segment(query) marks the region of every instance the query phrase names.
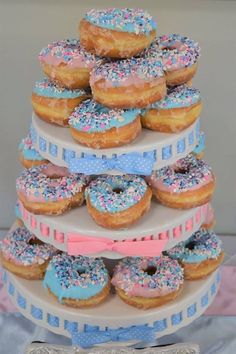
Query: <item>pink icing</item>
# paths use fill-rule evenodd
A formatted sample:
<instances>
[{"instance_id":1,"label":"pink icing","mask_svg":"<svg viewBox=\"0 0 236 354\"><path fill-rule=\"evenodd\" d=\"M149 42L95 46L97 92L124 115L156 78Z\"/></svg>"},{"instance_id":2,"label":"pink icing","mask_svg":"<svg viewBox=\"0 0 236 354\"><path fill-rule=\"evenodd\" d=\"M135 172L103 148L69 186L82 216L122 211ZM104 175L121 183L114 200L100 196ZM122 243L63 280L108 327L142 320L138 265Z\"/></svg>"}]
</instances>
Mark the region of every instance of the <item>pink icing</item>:
<instances>
[{"instance_id":1,"label":"pink icing","mask_svg":"<svg viewBox=\"0 0 236 354\"><path fill-rule=\"evenodd\" d=\"M56 175L58 177L67 177L69 176L69 172L67 168L66 167L62 167L51 164L49 164L44 168L43 172L48 178L52 177Z\"/></svg>"},{"instance_id":2,"label":"pink icing","mask_svg":"<svg viewBox=\"0 0 236 354\"><path fill-rule=\"evenodd\" d=\"M156 176L150 176L152 177L147 177L147 179L146 180L156 189L167 192L174 193L177 186L176 185L168 186L163 183L162 180L159 180L154 177ZM190 187L189 190L196 190L200 188L204 185L208 184L209 182L213 180L212 175L208 175L204 177L204 179L201 184Z\"/></svg>"},{"instance_id":3,"label":"pink icing","mask_svg":"<svg viewBox=\"0 0 236 354\"><path fill-rule=\"evenodd\" d=\"M166 295L172 292L173 292L173 290L167 287L161 288L151 289L147 287L145 288L139 285L140 284L135 284L131 290L127 291L126 292L127 295L132 296L138 296L148 298L152 298ZM112 283L115 287L119 288L123 288L124 284L124 280L121 278L123 277L118 275L120 274L116 274L113 278L112 281Z\"/></svg>"},{"instance_id":4,"label":"pink icing","mask_svg":"<svg viewBox=\"0 0 236 354\"><path fill-rule=\"evenodd\" d=\"M70 174L65 167L59 167L52 164L46 164L48 165L43 165L26 170L24 170L17 180L16 183L17 192L24 195L29 201L34 202L53 202L68 199L72 197L77 193L81 192L82 188L86 186L89 181L89 178L81 174ZM55 176L57 178L50 178Z\"/></svg>"},{"instance_id":5,"label":"pink icing","mask_svg":"<svg viewBox=\"0 0 236 354\"><path fill-rule=\"evenodd\" d=\"M119 87L137 86L138 87L147 83L152 87L158 84L158 82L163 81L163 78L154 78L147 80L143 78L141 78L136 75L130 75L130 76L124 79L120 82ZM111 80L106 79L101 75L96 75L92 70L90 77L90 85L93 86L97 81L102 80L104 80L97 85L101 89L114 88L114 82Z\"/></svg>"}]
</instances>

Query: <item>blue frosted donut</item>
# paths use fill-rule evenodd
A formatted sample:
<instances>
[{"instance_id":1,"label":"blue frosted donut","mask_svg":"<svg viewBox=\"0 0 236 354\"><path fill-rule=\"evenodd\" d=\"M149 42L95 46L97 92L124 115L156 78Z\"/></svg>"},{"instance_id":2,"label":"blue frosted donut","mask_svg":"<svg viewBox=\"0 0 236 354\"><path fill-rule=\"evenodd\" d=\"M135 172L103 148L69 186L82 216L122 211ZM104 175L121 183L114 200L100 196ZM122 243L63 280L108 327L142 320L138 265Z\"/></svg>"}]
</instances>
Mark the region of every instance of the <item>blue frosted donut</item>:
<instances>
[{"instance_id":1,"label":"blue frosted donut","mask_svg":"<svg viewBox=\"0 0 236 354\"><path fill-rule=\"evenodd\" d=\"M32 94L32 102L33 108L38 117L50 123L53 123L62 126L68 126L68 118L72 112L75 107L90 96L85 90L81 89L70 89L63 87L59 86L55 83L47 79L45 79L36 82Z\"/></svg>"},{"instance_id":2,"label":"blue frosted donut","mask_svg":"<svg viewBox=\"0 0 236 354\"><path fill-rule=\"evenodd\" d=\"M187 240L178 244L178 245L169 250L165 252L170 258L177 260L184 266L185 274L185 279L197 279L209 274L216 269L216 268L222 261L224 256L222 250L222 242L213 231L210 231L202 228L196 232ZM201 272L201 276L199 276L199 269Z\"/></svg>"},{"instance_id":3,"label":"blue frosted donut","mask_svg":"<svg viewBox=\"0 0 236 354\"><path fill-rule=\"evenodd\" d=\"M144 179L138 176L130 175L123 176L102 176L91 182L85 191L85 195L89 212L94 219L99 225L110 228L118 228L128 226L138 219L149 209L151 196L151 192Z\"/></svg>"},{"instance_id":4,"label":"blue frosted donut","mask_svg":"<svg viewBox=\"0 0 236 354\"><path fill-rule=\"evenodd\" d=\"M105 57L120 58L124 58L131 57L141 52L143 49L148 48L155 37L157 25L152 16L142 9L121 8L123 9L113 8L108 8L106 9L91 9L84 17L80 23L80 36L81 44L89 51Z\"/></svg>"},{"instance_id":5,"label":"blue frosted donut","mask_svg":"<svg viewBox=\"0 0 236 354\"><path fill-rule=\"evenodd\" d=\"M142 109L142 117L141 119L143 127L153 130L161 132L171 133L175 133L183 130L194 123L199 116L201 112L202 106L200 94L199 90L193 88L186 85L181 85L172 88L168 88L166 96L162 100L154 102L146 108Z\"/></svg>"},{"instance_id":6,"label":"blue frosted donut","mask_svg":"<svg viewBox=\"0 0 236 354\"><path fill-rule=\"evenodd\" d=\"M205 134L204 132L200 132L200 134L197 146L195 148L193 151L193 152L196 156L199 160L200 159L203 157L205 148Z\"/></svg>"},{"instance_id":7,"label":"blue frosted donut","mask_svg":"<svg viewBox=\"0 0 236 354\"><path fill-rule=\"evenodd\" d=\"M134 140L141 130L141 124L139 114L141 112L137 109L123 110L125 109L109 109L90 99L81 103L73 112L69 118L69 124L71 128L71 134L77 141L84 145L95 148L108 148L126 144Z\"/></svg>"},{"instance_id":8,"label":"blue frosted donut","mask_svg":"<svg viewBox=\"0 0 236 354\"><path fill-rule=\"evenodd\" d=\"M29 168L43 164L46 164L47 162L48 161L44 159L34 147L32 141L30 134L28 134L26 138L22 139L22 140L19 145L20 159L21 162L25 168Z\"/></svg>"},{"instance_id":9,"label":"blue frosted donut","mask_svg":"<svg viewBox=\"0 0 236 354\"><path fill-rule=\"evenodd\" d=\"M58 298L59 302L75 307L83 307L95 305L104 300L109 293L109 276L102 259L98 259L87 257L77 256L79 257L70 256L64 253L53 257L49 265L42 285Z\"/></svg>"}]
</instances>

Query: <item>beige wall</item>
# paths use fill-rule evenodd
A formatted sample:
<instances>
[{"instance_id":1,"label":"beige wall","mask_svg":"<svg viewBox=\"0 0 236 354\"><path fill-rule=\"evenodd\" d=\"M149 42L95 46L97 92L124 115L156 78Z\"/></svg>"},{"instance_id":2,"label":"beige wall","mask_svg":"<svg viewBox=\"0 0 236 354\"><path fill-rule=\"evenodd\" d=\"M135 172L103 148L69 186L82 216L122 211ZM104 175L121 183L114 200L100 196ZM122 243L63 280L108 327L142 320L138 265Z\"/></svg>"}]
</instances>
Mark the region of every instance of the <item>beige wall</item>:
<instances>
[{"instance_id":1,"label":"beige wall","mask_svg":"<svg viewBox=\"0 0 236 354\"><path fill-rule=\"evenodd\" d=\"M37 59L37 55L40 49L52 40L68 37L76 37L78 22L85 11L92 7L123 6L129 6L144 7L156 17L158 22L158 34L174 32L187 35L200 42L202 49L202 56L198 74L194 82L195 86L201 89L204 103L204 108L202 116L202 127L207 135L207 152L206 157L213 167L217 178L217 188L214 200L217 216L217 230L221 232L236 233L236 113L235 105L236 101L236 20L236 1L183 1L179 0L167 1L148 0L144 1L79 1L71 0L39 1L21 0L9 1L0 0L0 116L1 120L0 137L0 198L1 202L0 219L0 227L6 227L10 225L14 218L13 208L15 200L15 178L21 169L17 159L17 146L20 139L26 134L31 118L30 94L33 82L42 76Z\"/></svg>"}]
</instances>

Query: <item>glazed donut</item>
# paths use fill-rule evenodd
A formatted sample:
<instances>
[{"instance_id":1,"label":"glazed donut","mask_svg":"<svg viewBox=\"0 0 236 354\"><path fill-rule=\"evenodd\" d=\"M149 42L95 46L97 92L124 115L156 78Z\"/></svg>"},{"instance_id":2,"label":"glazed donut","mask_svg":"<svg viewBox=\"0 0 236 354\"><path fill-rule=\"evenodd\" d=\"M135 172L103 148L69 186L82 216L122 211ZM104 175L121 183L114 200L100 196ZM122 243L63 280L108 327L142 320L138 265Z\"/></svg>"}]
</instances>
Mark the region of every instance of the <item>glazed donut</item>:
<instances>
[{"instance_id":1,"label":"glazed donut","mask_svg":"<svg viewBox=\"0 0 236 354\"><path fill-rule=\"evenodd\" d=\"M70 256L64 253L53 257L47 269L43 283L43 286L52 294L57 298L60 303L68 306L80 308L96 306L105 300L109 294L110 290L110 282L108 272L101 258L100 259L78 256L79 257Z\"/></svg>"},{"instance_id":2,"label":"glazed donut","mask_svg":"<svg viewBox=\"0 0 236 354\"><path fill-rule=\"evenodd\" d=\"M192 79L196 72L197 68L197 63L200 56L200 48L198 44L192 40L187 37L176 34L172 34L170 35L164 35L156 39L152 44L149 49L146 50L144 56L159 58L162 62L163 66L166 76L166 80L167 86L174 86L183 84Z\"/></svg>"},{"instance_id":3,"label":"glazed donut","mask_svg":"<svg viewBox=\"0 0 236 354\"><path fill-rule=\"evenodd\" d=\"M183 287L183 270L177 261L165 256L160 257L130 257L122 259L115 268L112 283L115 287L117 293L123 301L130 305L138 308L147 309L163 305L164 304L175 299L179 294Z\"/></svg>"},{"instance_id":4,"label":"glazed donut","mask_svg":"<svg viewBox=\"0 0 236 354\"><path fill-rule=\"evenodd\" d=\"M114 58L126 58L134 56L146 48L148 48L155 37L156 29L157 26L152 16L142 9L132 9L124 8L122 9L112 8L100 10L93 9L88 12L80 23L79 29L81 44L89 51L94 52L99 55Z\"/></svg>"},{"instance_id":5,"label":"glazed donut","mask_svg":"<svg viewBox=\"0 0 236 354\"><path fill-rule=\"evenodd\" d=\"M190 280L195 280L203 278L207 276L217 269L217 268L223 261L224 257L224 253L222 250L222 242L216 235L213 231L208 231L203 228L193 234L187 241L179 243L178 245L171 249L164 252L171 258L179 261L181 265L184 269L184 275L185 279Z\"/></svg>"},{"instance_id":6,"label":"glazed donut","mask_svg":"<svg viewBox=\"0 0 236 354\"><path fill-rule=\"evenodd\" d=\"M51 43L46 47L42 49L39 55L39 61L41 62L44 73L52 80L58 82L62 86L71 89L76 89L78 88L83 89L89 87L89 77L91 69L96 65L98 65L103 62L103 60L92 54L88 52L80 45L80 41L76 39L65 39L67 40L62 40Z\"/></svg>"},{"instance_id":7,"label":"glazed donut","mask_svg":"<svg viewBox=\"0 0 236 354\"><path fill-rule=\"evenodd\" d=\"M84 190L89 180L89 178L81 174L70 174L66 167L58 167L51 164L43 165L26 170L23 171L16 181L16 187L18 196L24 207L29 211L35 214L52 215L58 215L63 213L73 207L80 206L84 201Z\"/></svg>"},{"instance_id":8,"label":"glazed donut","mask_svg":"<svg viewBox=\"0 0 236 354\"><path fill-rule=\"evenodd\" d=\"M163 98L166 94L166 86L164 74L162 68L161 63L155 59L135 58L120 61L110 62L94 68L91 73L90 79L90 83L94 99L98 102L110 108L142 108Z\"/></svg>"},{"instance_id":9,"label":"glazed donut","mask_svg":"<svg viewBox=\"0 0 236 354\"><path fill-rule=\"evenodd\" d=\"M200 132L200 134L197 146L195 148L193 151L193 152L197 159L203 159L204 155L205 145L205 134L202 132Z\"/></svg>"},{"instance_id":10,"label":"glazed donut","mask_svg":"<svg viewBox=\"0 0 236 354\"><path fill-rule=\"evenodd\" d=\"M208 230L213 228L215 224L215 215L214 210L211 205L210 203L208 206L208 207L206 215L206 218L203 224L202 223L202 228Z\"/></svg>"},{"instance_id":11,"label":"glazed donut","mask_svg":"<svg viewBox=\"0 0 236 354\"><path fill-rule=\"evenodd\" d=\"M205 204L210 201L215 187L215 179L210 167L205 161L197 159L191 154L186 157L177 161L175 165L165 167L153 173L152 176L146 179L151 186L153 193L160 202L168 207L180 209L187 209L199 206Z\"/></svg>"},{"instance_id":12,"label":"glazed donut","mask_svg":"<svg viewBox=\"0 0 236 354\"><path fill-rule=\"evenodd\" d=\"M30 134L28 134L26 138L22 139L21 143L19 145L19 157L20 161L25 168L29 168L37 166L48 163L48 160L44 159L35 149L33 145L32 140Z\"/></svg>"},{"instance_id":13,"label":"glazed donut","mask_svg":"<svg viewBox=\"0 0 236 354\"><path fill-rule=\"evenodd\" d=\"M32 102L33 108L38 117L47 122L55 124L61 126L68 126L68 118L76 106L77 106L84 100L90 97L84 90L78 89L74 89L72 90L60 87L47 79L45 79L40 81L36 82L32 95Z\"/></svg>"},{"instance_id":14,"label":"glazed donut","mask_svg":"<svg viewBox=\"0 0 236 354\"><path fill-rule=\"evenodd\" d=\"M201 112L202 106L199 90L191 88L186 85L182 85L171 88L167 90L167 96L160 101L155 102L143 110L141 119L142 125L146 128L157 131L161 132L170 133L174 133L179 132L185 129L195 122L199 116Z\"/></svg>"},{"instance_id":15,"label":"glazed donut","mask_svg":"<svg viewBox=\"0 0 236 354\"><path fill-rule=\"evenodd\" d=\"M142 217L142 215L148 211L150 207L151 197L152 194L144 179L138 176L130 175L121 176L115 175L117 176L108 175L110 176L102 176L91 182L85 191L86 202L89 214L90 214L97 224L103 227L113 229L118 229L127 227L134 223Z\"/></svg>"},{"instance_id":16,"label":"glazed donut","mask_svg":"<svg viewBox=\"0 0 236 354\"><path fill-rule=\"evenodd\" d=\"M104 148L109 148L127 144L133 141L141 131L141 124L139 115L140 111L136 109L125 110L119 109L115 109L111 110L99 104L92 100L86 100L78 107L73 112L69 119L70 130L73 138L81 144L90 147L99 149Z\"/></svg>"},{"instance_id":17,"label":"glazed donut","mask_svg":"<svg viewBox=\"0 0 236 354\"><path fill-rule=\"evenodd\" d=\"M46 244L40 241L24 227L19 227L12 231L1 241L0 246L0 256L1 262L4 268L22 278L32 280L43 279L49 260L58 252L52 245Z\"/></svg>"}]
</instances>

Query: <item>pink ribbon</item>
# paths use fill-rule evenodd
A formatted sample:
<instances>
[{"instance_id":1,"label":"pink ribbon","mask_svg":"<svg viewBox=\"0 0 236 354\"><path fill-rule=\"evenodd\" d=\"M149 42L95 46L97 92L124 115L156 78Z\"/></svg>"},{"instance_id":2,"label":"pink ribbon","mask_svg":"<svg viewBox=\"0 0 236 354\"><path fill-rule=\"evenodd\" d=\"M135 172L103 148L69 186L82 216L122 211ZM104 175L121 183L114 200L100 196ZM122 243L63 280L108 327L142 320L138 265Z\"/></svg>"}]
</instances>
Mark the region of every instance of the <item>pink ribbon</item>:
<instances>
[{"instance_id":1,"label":"pink ribbon","mask_svg":"<svg viewBox=\"0 0 236 354\"><path fill-rule=\"evenodd\" d=\"M134 241L130 240L122 241L116 241L105 238L100 238L83 236L79 234L75 233L69 233L68 235L67 250L70 255L86 255L98 253L106 251L110 251L114 252L119 253L126 256L148 256L152 257L155 256L159 256L164 249L166 244L168 240L166 239Z\"/></svg>"}]
</instances>

